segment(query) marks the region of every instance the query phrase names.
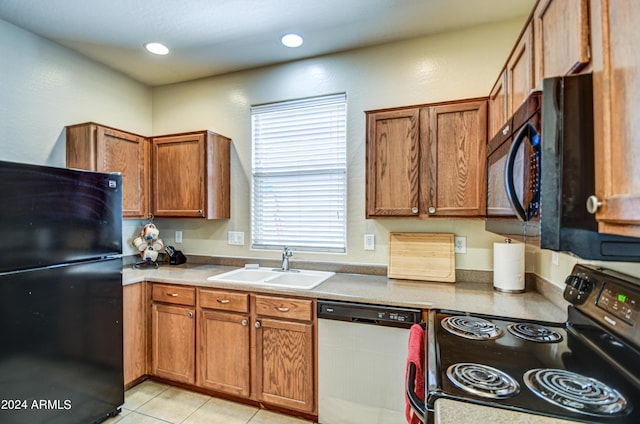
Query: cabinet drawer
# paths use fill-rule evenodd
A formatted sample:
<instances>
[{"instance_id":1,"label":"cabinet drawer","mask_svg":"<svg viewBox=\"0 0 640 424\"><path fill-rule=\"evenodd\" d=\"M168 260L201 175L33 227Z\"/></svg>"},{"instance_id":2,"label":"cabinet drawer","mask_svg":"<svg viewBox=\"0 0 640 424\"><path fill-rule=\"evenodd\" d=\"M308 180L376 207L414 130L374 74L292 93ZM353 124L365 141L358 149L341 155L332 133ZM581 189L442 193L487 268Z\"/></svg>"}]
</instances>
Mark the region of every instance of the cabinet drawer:
<instances>
[{"instance_id":1,"label":"cabinet drawer","mask_svg":"<svg viewBox=\"0 0 640 424\"><path fill-rule=\"evenodd\" d=\"M195 288L181 286L169 285L153 284L152 297L153 301L183 305L195 306Z\"/></svg>"},{"instance_id":2,"label":"cabinet drawer","mask_svg":"<svg viewBox=\"0 0 640 424\"><path fill-rule=\"evenodd\" d=\"M257 315L311 321L313 318L313 301L311 300L285 298L280 297L255 295L255 309Z\"/></svg>"},{"instance_id":3,"label":"cabinet drawer","mask_svg":"<svg viewBox=\"0 0 640 424\"><path fill-rule=\"evenodd\" d=\"M201 289L199 291L200 308L206 308L238 312L248 312L248 294L242 293L237 293L225 291Z\"/></svg>"}]
</instances>

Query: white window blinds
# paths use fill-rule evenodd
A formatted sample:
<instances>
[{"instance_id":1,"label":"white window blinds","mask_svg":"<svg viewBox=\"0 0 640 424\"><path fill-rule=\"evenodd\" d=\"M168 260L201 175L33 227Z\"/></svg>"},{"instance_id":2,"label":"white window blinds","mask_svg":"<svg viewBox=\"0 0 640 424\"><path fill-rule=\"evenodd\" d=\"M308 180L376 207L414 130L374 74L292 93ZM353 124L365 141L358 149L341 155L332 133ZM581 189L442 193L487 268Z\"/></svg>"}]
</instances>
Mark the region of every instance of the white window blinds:
<instances>
[{"instance_id":1,"label":"white window blinds","mask_svg":"<svg viewBox=\"0 0 640 424\"><path fill-rule=\"evenodd\" d=\"M279 248L286 246L307 250L345 252L346 246L346 94L339 94L257 106L252 107L252 248Z\"/></svg>"}]
</instances>

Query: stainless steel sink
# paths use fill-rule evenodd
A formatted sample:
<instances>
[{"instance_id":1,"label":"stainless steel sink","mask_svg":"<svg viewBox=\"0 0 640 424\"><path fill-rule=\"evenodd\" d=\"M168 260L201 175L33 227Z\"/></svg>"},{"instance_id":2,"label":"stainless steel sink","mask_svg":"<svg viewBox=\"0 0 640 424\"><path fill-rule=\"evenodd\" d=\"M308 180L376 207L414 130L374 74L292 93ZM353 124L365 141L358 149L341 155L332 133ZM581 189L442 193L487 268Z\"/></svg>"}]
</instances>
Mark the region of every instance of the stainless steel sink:
<instances>
[{"instance_id":1,"label":"stainless steel sink","mask_svg":"<svg viewBox=\"0 0 640 424\"><path fill-rule=\"evenodd\" d=\"M309 290L315 287L335 274L334 272L330 272L310 270L297 270L283 271L276 269L264 267L258 268L241 268L225 273L209 277L207 281L214 282L245 284L262 285Z\"/></svg>"}]
</instances>

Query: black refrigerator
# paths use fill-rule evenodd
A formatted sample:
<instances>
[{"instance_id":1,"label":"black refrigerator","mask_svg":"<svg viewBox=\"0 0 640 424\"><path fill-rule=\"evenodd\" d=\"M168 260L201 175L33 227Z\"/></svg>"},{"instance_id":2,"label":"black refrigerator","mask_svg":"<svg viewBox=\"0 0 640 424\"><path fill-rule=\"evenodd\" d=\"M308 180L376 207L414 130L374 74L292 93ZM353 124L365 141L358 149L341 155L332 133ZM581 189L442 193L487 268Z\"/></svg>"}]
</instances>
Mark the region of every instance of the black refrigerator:
<instances>
[{"instance_id":1,"label":"black refrigerator","mask_svg":"<svg viewBox=\"0 0 640 424\"><path fill-rule=\"evenodd\" d=\"M100 422L117 413L124 401L122 335L122 179L120 174L108 174L0 161L0 309L0 424L28 423L67 424Z\"/></svg>"}]
</instances>

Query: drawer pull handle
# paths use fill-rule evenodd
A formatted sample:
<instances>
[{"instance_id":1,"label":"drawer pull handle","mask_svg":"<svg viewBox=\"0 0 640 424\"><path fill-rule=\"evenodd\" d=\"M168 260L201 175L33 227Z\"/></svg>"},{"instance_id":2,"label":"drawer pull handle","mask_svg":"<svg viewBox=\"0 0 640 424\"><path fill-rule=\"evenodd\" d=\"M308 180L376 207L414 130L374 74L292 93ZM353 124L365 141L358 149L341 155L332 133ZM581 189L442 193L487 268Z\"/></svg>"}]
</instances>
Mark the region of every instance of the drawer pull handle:
<instances>
[{"instance_id":1,"label":"drawer pull handle","mask_svg":"<svg viewBox=\"0 0 640 424\"><path fill-rule=\"evenodd\" d=\"M287 312L291 309L287 307L276 307L275 309L280 312Z\"/></svg>"},{"instance_id":2,"label":"drawer pull handle","mask_svg":"<svg viewBox=\"0 0 640 424\"><path fill-rule=\"evenodd\" d=\"M176 293L166 293L167 296L172 297L178 297L178 294Z\"/></svg>"},{"instance_id":3,"label":"drawer pull handle","mask_svg":"<svg viewBox=\"0 0 640 424\"><path fill-rule=\"evenodd\" d=\"M217 302L223 304L228 304L230 301L227 299L217 299Z\"/></svg>"}]
</instances>

